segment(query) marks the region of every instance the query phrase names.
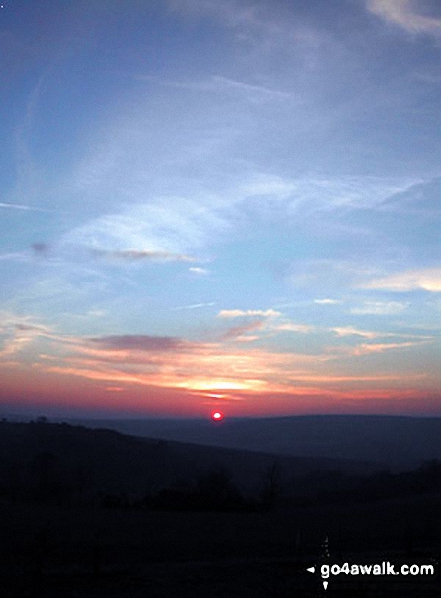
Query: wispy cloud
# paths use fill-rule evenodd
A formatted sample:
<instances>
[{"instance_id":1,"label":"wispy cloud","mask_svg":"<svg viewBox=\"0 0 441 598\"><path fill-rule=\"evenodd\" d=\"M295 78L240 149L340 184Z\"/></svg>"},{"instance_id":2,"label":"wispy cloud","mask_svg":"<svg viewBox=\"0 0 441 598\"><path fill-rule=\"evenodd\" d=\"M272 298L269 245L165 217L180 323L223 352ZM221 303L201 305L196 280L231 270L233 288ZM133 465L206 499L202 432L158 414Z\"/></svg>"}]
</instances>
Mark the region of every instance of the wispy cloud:
<instances>
[{"instance_id":1,"label":"wispy cloud","mask_svg":"<svg viewBox=\"0 0 441 598\"><path fill-rule=\"evenodd\" d=\"M49 250L49 246L47 243L37 242L38 243L33 243L31 247L34 253L39 256L46 256Z\"/></svg>"},{"instance_id":2,"label":"wispy cloud","mask_svg":"<svg viewBox=\"0 0 441 598\"><path fill-rule=\"evenodd\" d=\"M235 398L254 401L257 393L272 393L273 398L282 393L296 397L303 396L320 397L331 395L337 398L345 393L366 391L366 383L372 393L379 393L384 384L409 383L414 379L420 379L423 374L391 372L352 374L350 360L357 360L362 356L405 350L411 351L433 340L432 338L416 341L363 343L353 346L326 347L313 353L282 352L250 347L242 350L241 343L253 340L253 332L272 327L273 321L260 315L242 325L227 330L219 342L193 342L181 337L144 335L110 335L87 337L58 335L30 317L18 318L6 315L7 333L14 331L15 344L4 347L3 364L26 347L30 335L37 343L39 338L44 339L31 371L105 383L111 392L137 392L135 388L179 389L205 400ZM341 337L352 335L372 340L376 334L348 327L334 330ZM299 325L293 324L299 332L307 332ZM254 310L266 313L272 310Z\"/></svg>"},{"instance_id":3,"label":"wispy cloud","mask_svg":"<svg viewBox=\"0 0 441 598\"><path fill-rule=\"evenodd\" d=\"M49 327L37 321L35 317L30 315L19 315L5 311L0 311L0 332L18 330L30 332L30 331L43 333L47 333L51 330Z\"/></svg>"},{"instance_id":4,"label":"wispy cloud","mask_svg":"<svg viewBox=\"0 0 441 598\"><path fill-rule=\"evenodd\" d=\"M390 337L398 338L421 339L431 340L434 338L429 335L413 334L396 332L364 330L351 326L342 326L340 327L333 327L328 330L333 332L339 337L345 337L358 336L369 339L374 339Z\"/></svg>"},{"instance_id":5,"label":"wispy cloud","mask_svg":"<svg viewBox=\"0 0 441 598\"><path fill-rule=\"evenodd\" d=\"M231 27L260 27L266 23L259 14L259 8L257 4L249 4L232 0L225 0L221 3L210 0L168 0L169 6L176 11L199 16L203 16L208 15L218 19Z\"/></svg>"},{"instance_id":6,"label":"wispy cloud","mask_svg":"<svg viewBox=\"0 0 441 598\"><path fill-rule=\"evenodd\" d=\"M419 346L423 344L427 344L428 341L420 341L416 342L408 341L410 342L392 343L379 343L373 344L363 343L354 347L352 351L353 355L358 356L367 355L377 353L383 353L388 351L397 350L408 349L412 347Z\"/></svg>"},{"instance_id":7,"label":"wispy cloud","mask_svg":"<svg viewBox=\"0 0 441 598\"><path fill-rule=\"evenodd\" d=\"M262 329L265 323L261 320L256 320L246 324L242 325L233 327L226 331L221 337L225 340L236 340L249 342L257 339L258 337L254 335L250 336L247 333Z\"/></svg>"},{"instance_id":8,"label":"wispy cloud","mask_svg":"<svg viewBox=\"0 0 441 598\"><path fill-rule=\"evenodd\" d=\"M18 252L11 252L0 254L0 261L18 261L25 262L30 259L29 258L29 253L25 251L22 251Z\"/></svg>"},{"instance_id":9,"label":"wispy cloud","mask_svg":"<svg viewBox=\"0 0 441 598\"><path fill-rule=\"evenodd\" d=\"M189 270L192 273L199 276L205 276L209 274L210 272L208 269L199 267L190 267Z\"/></svg>"},{"instance_id":10,"label":"wispy cloud","mask_svg":"<svg viewBox=\"0 0 441 598\"><path fill-rule=\"evenodd\" d=\"M310 325L293 323L288 322L287 322L272 326L272 330L284 332L290 332L306 334L311 332L315 330L315 327Z\"/></svg>"},{"instance_id":11,"label":"wispy cloud","mask_svg":"<svg viewBox=\"0 0 441 598\"><path fill-rule=\"evenodd\" d=\"M281 312L272 309L262 310L245 310L236 309L232 310L221 310L217 315L217 317L226 318L249 317L254 317L259 316L264 318L269 317L273 317L282 316Z\"/></svg>"},{"instance_id":12,"label":"wispy cloud","mask_svg":"<svg viewBox=\"0 0 441 598\"><path fill-rule=\"evenodd\" d=\"M9 358L21 353L24 349L28 347L38 338L51 336L51 332L50 328L37 322L30 316L18 316L5 312L1 313L0 335L4 337L3 347L0 350L0 359Z\"/></svg>"},{"instance_id":13,"label":"wispy cloud","mask_svg":"<svg viewBox=\"0 0 441 598\"><path fill-rule=\"evenodd\" d=\"M199 303L182 306L180 306L172 308L172 310L176 311L177 310L190 310L197 309L205 307L210 307L215 305L215 302L208 302L204 303Z\"/></svg>"},{"instance_id":14,"label":"wispy cloud","mask_svg":"<svg viewBox=\"0 0 441 598\"><path fill-rule=\"evenodd\" d=\"M63 245L70 245L88 247L98 252L106 252L122 259L170 259L176 256L182 256L180 261L197 261L186 253L209 243L211 235L223 233L228 226L226 221L215 207L204 207L206 202L198 198L185 198L167 197L140 204L136 204L120 211L102 216L70 231L63 240Z\"/></svg>"},{"instance_id":15,"label":"wispy cloud","mask_svg":"<svg viewBox=\"0 0 441 598\"><path fill-rule=\"evenodd\" d=\"M365 301L361 307L354 307L350 309L350 313L357 315L366 315L370 314L375 315L394 315L399 314L406 310L409 305L409 302L403 302L391 301L387 302L381 301Z\"/></svg>"},{"instance_id":16,"label":"wispy cloud","mask_svg":"<svg viewBox=\"0 0 441 598\"><path fill-rule=\"evenodd\" d=\"M441 292L441 268L431 268L433 269L410 270L380 278L374 279L361 285L360 288L371 289L382 289L399 292L403 292L421 289L432 292Z\"/></svg>"},{"instance_id":17,"label":"wispy cloud","mask_svg":"<svg viewBox=\"0 0 441 598\"><path fill-rule=\"evenodd\" d=\"M0 202L0 208L6 209L19 210L25 211L48 212L54 212L54 210L51 210L37 207L29 205L10 203L6 203Z\"/></svg>"},{"instance_id":18,"label":"wispy cloud","mask_svg":"<svg viewBox=\"0 0 441 598\"><path fill-rule=\"evenodd\" d=\"M219 392L240 390L250 392L267 389L286 390L286 372L299 373L299 367L303 373L313 372L316 366L332 359L330 355L283 354L254 349L240 350L235 343L229 351L223 344L191 343L181 338L138 336L101 337L92 339L70 339L73 344L69 347L73 353L62 356L42 355L34 367L43 371L120 384L124 383L186 389L193 391ZM241 334L237 329L234 334Z\"/></svg>"},{"instance_id":19,"label":"wispy cloud","mask_svg":"<svg viewBox=\"0 0 441 598\"><path fill-rule=\"evenodd\" d=\"M103 256L116 259L131 261L137 261L141 260L166 262L170 261L183 262L193 262L198 261L197 258L188 255L164 251L138 250L134 249L130 249L115 251L109 251L97 249L92 249L91 252L97 256Z\"/></svg>"},{"instance_id":20,"label":"wispy cloud","mask_svg":"<svg viewBox=\"0 0 441 598\"><path fill-rule=\"evenodd\" d=\"M437 35L441 35L441 18L434 16L429 16L420 12L421 4L416 0L367 0L367 6L368 10L389 22L399 26L412 33L423 33Z\"/></svg>"},{"instance_id":21,"label":"wispy cloud","mask_svg":"<svg viewBox=\"0 0 441 598\"><path fill-rule=\"evenodd\" d=\"M218 75L212 75L209 80L201 81L168 81L160 80L150 76L136 75L136 80L145 80L169 87L198 91L218 93L238 93L245 97L252 102L259 102L271 100L290 100L299 98L293 93L260 85L237 80Z\"/></svg>"},{"instance_id":22,"label":"wispy cloud","mask_svg":"<svg viewBox=\"0 0 441 598\"><path fill-rule=\"evenodd\" d=\"M377 338L380 336L384 336L384 334L370 331L361 330L351 326L347 326L343 327L334 327L330 329L333 332L339 337L356 336L360 336L366 338L372 339Z\"/></svg>"},{"instance_id":23,"label":"wispy cloud","mask_svg":"<svg viewBox=\"0 0 441 598\"><path fill-rule=\"evenodd\" d=\"M323 298L325 299L315 299L314 302L315 303L319 305L334 305L342 303L342 301L340 300L328 298Z\"/></svg>"},{"instance_id":24,"label":"wispy cloud","mask_svg":"<svg viewBox=\"0 0 441 598\"><path fill-rule=\"evenodd\" d=\"M187 341L173 337L168 337L141 335L115 335L89 339L90 342L97 344L100 348L114 351L123 350L148 351L167 351L177 351L188 350L192 345Z\"/></svg>"},{"instance_id":25,"label":"wispy cloud","mask_svg":"<svg viewBox=\"0 0 441 598\"><path fill-rule=\"evenodd\" d=\"M218 76L213 76L212 80L215 85L224 89L236 90L247 94L253 97L257 96L262 99L294 99L295 95L291 93L274 89L260 85L257 85L231 79L226 77Z\"/></svg>"},{"instance_id":26,"label":"wispy cloud","mask_svg":"<svg viewBox=\"0 0 441 598\"><path fill-rule=\"evenodd\" d=\"M426 346L434 342L433 338L416 337L416 340L405 340L398 342L374 342L372 343L366 342L353 345L327 346L326 351L333 356L337 363L341 357L352 357L357 358L361 356L378 354L395 351L408 350L420 350L421 347ZM382 335L378 335L378 337L365 337L371 339L378 338ZM427 374L421 372L419 375L423 377Z\"/></svg>"},{"instance_id":27,"label":"wispy cloud","mask_svg":"<svg viewBox=\"0 0 441 598\"><path fill-rule=\"evenodd\" d=\"M379 211L386 212L392 212L400 216L405 215L434 219L439 219L441 215L441 205L439 200L441 184L441 177L435 177L434 179L417 182L408 186L407 188L396 193L393 193L382 202L378 207Z\"/></svg>"}]
</instances>

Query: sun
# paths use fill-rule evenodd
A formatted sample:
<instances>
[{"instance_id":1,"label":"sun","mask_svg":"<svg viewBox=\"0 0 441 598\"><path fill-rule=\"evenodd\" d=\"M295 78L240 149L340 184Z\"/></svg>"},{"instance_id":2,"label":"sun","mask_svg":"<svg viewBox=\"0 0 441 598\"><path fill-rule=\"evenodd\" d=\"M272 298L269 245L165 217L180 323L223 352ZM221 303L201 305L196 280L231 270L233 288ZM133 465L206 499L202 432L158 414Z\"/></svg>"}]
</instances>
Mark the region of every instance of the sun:
<instances>
[{"instance_id":1,"label":"sun","mask_svg":"<svg viewBox=\"0 0 441 598\"><path fill-rule=\"evenodd\" d=\"M211 417L213 421L221 421L224 419L224 415L223 413L219 411L214 411L216 412L213 412Z\"/></svg>"}]
</instances>

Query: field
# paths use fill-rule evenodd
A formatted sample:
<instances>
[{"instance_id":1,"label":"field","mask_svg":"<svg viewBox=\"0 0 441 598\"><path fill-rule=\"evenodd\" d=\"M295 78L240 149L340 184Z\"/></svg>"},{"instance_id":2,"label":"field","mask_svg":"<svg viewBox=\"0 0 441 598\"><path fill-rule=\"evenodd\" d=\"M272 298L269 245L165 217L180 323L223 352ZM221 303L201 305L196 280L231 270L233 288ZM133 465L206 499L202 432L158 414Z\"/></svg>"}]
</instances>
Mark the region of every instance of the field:
<instances>
[{"instance_id":1,"label":"field","mask_svg":"<svg viewBox=\"0 0 441 598\"><path fill-rule=\"evenodd\" d=\"M247 513L186 513L151 511L143 509L111 509L3 502L1 506L1 571L5 589L2 594L5 598L28 597L134 598L149 597L256 597L321 596L324 591L319 577L306 572L306 567L324 561L322 543L328 535L331 562L373 563L385 560L410 563L428 563L439 557L441 496L429 496L360 505L336 505L329 507L278 508L273 512ZM330 580L329 596L438 596L441 590L439 577L390 579L382 577L352 578L342 576Z\"/></svg>"}]
</instances>

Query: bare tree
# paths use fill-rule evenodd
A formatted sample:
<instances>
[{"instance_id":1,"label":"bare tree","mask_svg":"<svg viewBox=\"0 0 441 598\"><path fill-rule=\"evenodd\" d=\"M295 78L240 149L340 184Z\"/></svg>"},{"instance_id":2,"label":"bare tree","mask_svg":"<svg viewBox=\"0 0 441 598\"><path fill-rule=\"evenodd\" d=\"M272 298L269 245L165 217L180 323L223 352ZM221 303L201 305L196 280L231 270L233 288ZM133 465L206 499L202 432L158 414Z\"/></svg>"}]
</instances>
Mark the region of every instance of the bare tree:
<instances>
[{"instance_id":1,"label":"bare tree","mask_svg":"<svg viewBox=\"0 0 441 598\"><path fill-rule=\"evenodd\" d=\"M260 494L262 503L265 509L272 509L282 492L282 475L280 465L275 459L263 474L263 486Z\"/></svg>"}]
</instances>

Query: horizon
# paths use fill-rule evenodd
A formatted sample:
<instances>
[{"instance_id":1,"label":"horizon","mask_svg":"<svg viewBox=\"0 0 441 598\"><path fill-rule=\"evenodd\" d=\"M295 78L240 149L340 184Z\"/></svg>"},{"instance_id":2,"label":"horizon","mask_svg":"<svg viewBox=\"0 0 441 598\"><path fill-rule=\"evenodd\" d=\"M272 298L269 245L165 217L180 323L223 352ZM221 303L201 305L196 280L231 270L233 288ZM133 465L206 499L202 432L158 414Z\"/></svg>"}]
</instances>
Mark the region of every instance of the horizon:
<instances>
[{"instance_id":1,"label":"horizon","mask_svg":"<svg viewBox=\"0 0 441 598\"><path fill-rule=\"evenodd\" d=\"M49 423L66 423L73 424L90 421L106 422L117 421L140 422L146 421L153 422L195 422L207 424L212 424L217 427L233 422L239 422L261 420L304 419L324 418L361 419L431 419L441 419L439 415L413 415L366 413L322 413L279 415L239 416L224 417L221 422L213 422L213 418L209 416L185 416L177 417L172 415L162 416L115 415L114 412L101 414L87 412L82 413L56 413L49 415L43 412L29 412L0 412L0 418L13 423L13 419L37 420L43 418Z\"/></svg>"},{"instance_id":2,"label":"horizon","mask_svg":"<svg viewBox=\"0 0 441 598\"><path fill-rule=\"evenodd\" d=\"M441 101L441 7L432 0L339 0L325 5L294 0L211 0L93 1L31 3L9 0L0 9L0 43L3 49L0 169L0 409L46 414L67 413L109 414L113 417L207 418L217 409L228 419L354 414L414 417L441 417L441 264L440 260L441 188L439 117Z\"/></svg>"}]
</instances>

